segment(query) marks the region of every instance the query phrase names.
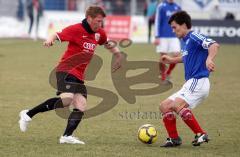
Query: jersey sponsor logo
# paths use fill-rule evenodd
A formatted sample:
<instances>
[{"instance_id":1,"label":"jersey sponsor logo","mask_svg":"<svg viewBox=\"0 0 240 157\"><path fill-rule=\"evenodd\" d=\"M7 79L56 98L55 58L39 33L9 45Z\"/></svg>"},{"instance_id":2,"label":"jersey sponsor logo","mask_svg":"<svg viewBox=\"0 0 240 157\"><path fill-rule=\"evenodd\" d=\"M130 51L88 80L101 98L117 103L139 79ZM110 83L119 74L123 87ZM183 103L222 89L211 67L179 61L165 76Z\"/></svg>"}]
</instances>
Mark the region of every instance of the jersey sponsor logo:
<instances>
[{"instance_id":1,"label":"jersey sponsor logo","mask_svg":"<svg viewBox=\"0 0 240 157\"><path fill-rule=\"evenodd\" d=\"M95 50L96 44L85 42L83 44L84 49L90 50L94 51L92 50Z\"/></svg>"},{"instance_id":2,"label":"jersey sponsor logo","mask_svg":"<svg viewBox=\"0 0 240 157\"><path fill-rule=\"evenodd\" d=\"M184 56L188 55L188 51L186 50L182 50L182 56Z\"/></svg>"},{"instance_id":3,"label":"jersey sponsor logo","mask_svg":"<svg viewBox=\"0 0 240 157\"><path fill-rule=\"evenodd\" d=\"M89 36L84 35L81 37L86 38Z\"/></svg>"},{"instance_id":4,"label":"jersey sponsor logo","mask_svg":"<svg viewBox=\"0 0 240 157\"><path fill-rule=\"evenodd\" d=\"M98 41L99 41L100 37L100 34L99 33L95 33L95 40Z\"/></svg>"}]
</instances>

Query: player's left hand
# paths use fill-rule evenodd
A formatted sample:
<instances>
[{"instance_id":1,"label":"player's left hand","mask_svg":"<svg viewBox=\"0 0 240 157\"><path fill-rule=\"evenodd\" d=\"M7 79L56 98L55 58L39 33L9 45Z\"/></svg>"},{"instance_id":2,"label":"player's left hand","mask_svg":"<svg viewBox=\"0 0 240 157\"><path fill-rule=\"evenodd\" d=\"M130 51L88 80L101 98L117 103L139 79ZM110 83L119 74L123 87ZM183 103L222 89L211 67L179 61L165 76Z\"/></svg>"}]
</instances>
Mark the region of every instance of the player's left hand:
<instances>
[{"instance_id":1,"label":"player's left hand","mask_svg":"<svg viewBox=\"0 0 240 157\"><path fill-rule=\"evenodd\" d=\"M210 59L207 59L206 62L206 66L209 71L212 72L215 70L215 66L214 62Z\"/></svg>"},{"instance_id":2,"label":"player's left hand","mask_svg":"<svg viewBox=\"0 0 240 157\"><path fill-rule=\"evenodd\" d=\"M53 46L54 42L51 40L46 40L43 44L43 46L48 47Z\"/></svg>"},{"instance_id":3,"label":"player's left hand","mask_svg":"<svg viewBox=\"0 0 240 157\"><path fill-rule=\"evenodd\" d=\"M57 38L57 34L53 34L53 35L49 37L45 42L44 40L43 46L48 47L55 45L54 44L54 42Z\"/></svg>"},{"instance_id":4,"label":"player's left hand","mask_svg":"<svg viewBox=\"0 0 240 157\"><path fill-rule=\"evenodd\" d=\"M113 73L119 69L120 68L121 68L123 56L122 53L116 53L114 54L115 60L113 64L112 71Z\"/></svg>"}]
</instances>

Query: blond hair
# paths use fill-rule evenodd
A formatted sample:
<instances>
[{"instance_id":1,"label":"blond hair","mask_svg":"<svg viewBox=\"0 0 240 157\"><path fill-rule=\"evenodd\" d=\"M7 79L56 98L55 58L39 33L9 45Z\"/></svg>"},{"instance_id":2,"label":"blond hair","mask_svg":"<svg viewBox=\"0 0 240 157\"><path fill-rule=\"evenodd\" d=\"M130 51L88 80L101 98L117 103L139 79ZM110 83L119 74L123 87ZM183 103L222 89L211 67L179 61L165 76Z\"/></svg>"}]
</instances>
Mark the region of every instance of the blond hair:
<instances>
[{"instance_id":1,"label":"blond hair","mask_svg":"<svg viewBox=\"0 0 240 157\"><path fill-rule=\"evenodd\" d=\"M86 11L85 17L89 16L93 18L94 18L98 15L103 15L101 16L106 17L106 15L102 8L98 6L89 6Z\"/></svg>"}]
</instances>

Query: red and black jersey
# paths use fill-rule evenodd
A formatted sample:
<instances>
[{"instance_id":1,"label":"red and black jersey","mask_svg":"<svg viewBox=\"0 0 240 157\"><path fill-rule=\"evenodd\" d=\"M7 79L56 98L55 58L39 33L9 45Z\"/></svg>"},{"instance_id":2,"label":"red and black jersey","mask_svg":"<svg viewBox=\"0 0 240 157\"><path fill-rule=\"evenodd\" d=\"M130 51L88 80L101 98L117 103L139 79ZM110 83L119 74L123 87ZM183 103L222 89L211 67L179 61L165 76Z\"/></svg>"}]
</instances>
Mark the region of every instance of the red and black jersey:
<instances>
[{"instance_id":1,"label":"red and black jersey","mask_svg":"<svg viewBox=\"0 0 240 157\"><path fill-rule=\"evenodd\" d=\"M61 42L65 41L69 42L68 45L67 49L63 55L57 67L57 71L60 72L66 72L71 74L75 76L79 79L83 81L84 81L84 73L87 66L89 64L97 45L101 45L105 43L107 41L107 37L105 32L102 28L97 32L93 32L86 20L85 18L82 22L74 25L69 26L63 29L62 31L57 33L58 38Z\"/></svg>"}]
</instances>

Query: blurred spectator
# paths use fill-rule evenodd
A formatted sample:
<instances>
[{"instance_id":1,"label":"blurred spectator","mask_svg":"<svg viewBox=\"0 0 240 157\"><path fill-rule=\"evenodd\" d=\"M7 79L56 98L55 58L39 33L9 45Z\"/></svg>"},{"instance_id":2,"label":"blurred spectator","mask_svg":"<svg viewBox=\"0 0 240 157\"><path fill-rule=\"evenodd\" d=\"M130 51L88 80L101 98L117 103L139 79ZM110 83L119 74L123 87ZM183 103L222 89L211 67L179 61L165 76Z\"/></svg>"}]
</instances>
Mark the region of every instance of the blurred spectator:
<instances>
[{"instance_id":1,"label":"blurred spectator","mask_svg":"<svg viewBox=\"0 0 240 157\"><path fill-rule=\"evenodd\" d=\"M171 64L167 67L165 63L162 60L162 56L165 55L174 56L178 56L180 51L180 42L178 38L177 38L168 22L172 14L176 12L181 10L180 6L173 0L163 0L157 7L155 21L155 36L156 38L154 43L156 44L156 52L160 54L159 63L159 72L161 76L161 81L166 82L165 80L169 78L176 64Z\"/></svg>"},{"instance_id":2,"label":"blurred spectator","mask_svg":"<svg viewBox=\"0 0 240 157\"><path fill-rule=\"evenodd\" d=\"M24 19L24 7L23 0L18 0L18 5L17 12L17 16L18 20L23 21Z\"/></svg>"},{"instance_id":3,"label":"blurred spectator","mask_svg":"<svg viewBox=\"0 0 240 157\"><path fill-rule=\"evenodd\" d=\"M93 4L100 7L104 10L105 10L105 5L103 1L104 0L95 0L95 4L94 2Z\"/></svg>"},{"instance_id":4,"label":"blurred spectator","mask_svg":"<svg viewBox=\"0 0 240 157\"><path fill-rule=\"evenodd\" d=\"M222 20L223 18L222 10L220 8L218 3L216 3L213 8L210 14L210 19L218 20Z\"/></svg>"},{"instance_id":5,"label":"blurred spectator","mask_svg":"<svg viewBox=\"0 0 240 157\"><path fill-rule=\"evenodd\" d=\"M157 0L149 0L151 1L147 4L146 5L144 11L145 16L147 17L148 23L148 43L152 42L151 41L151 35L152 29L152 25L154 25L155 20L155 16L157 5L158 4Z\"/></svg>"},{"instance_id":6,"label":"blurred spectator","mask_svg":"<svg viewBox=\"0 0 240 157\"><path fill-rule=\"evenodd\" d=\"M29 28L28 33L30 37L31 34L34 21L36 22L36 30L35 39L39 38L38 37L38 30L40 17L43 15L43 5L42 0L26 0L27 12L28 16L30 20Z\"/></svg>"},{"instance_id":7,"label":"blurred spectator","mask_svg":"<svg viewBox=\"0 0 240 157\"><path fill-rule=\"evenodd\" d=\"M117 1L113 1L115 2L113 6L113 10L112 13L116 15L126 15L126 6L124 4L123 0L115 0Z\"/></svg>"},{"instance_id":8,"label":"blurred spectator","mask_svg":"<svg viewBox=\"0 0 240 157\"><path fill-rule=\"evenodd\" d=\"M225 20L235 20L235 17L233 13L229 12L227 12L225 18Z\"/></svg>"},{"instance_id":9,"label":"blurred spectator","mask_svg":"<svg viewBox=\"0 0 240 157\"><path fill-rule=\"evenodd\" d=\"M68 0L68 9L69 11L73 11L77 10L77 5L76 0Z\"/></svg>"}]
</instances>

